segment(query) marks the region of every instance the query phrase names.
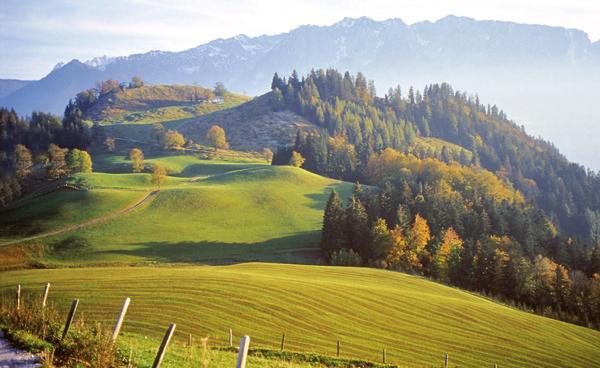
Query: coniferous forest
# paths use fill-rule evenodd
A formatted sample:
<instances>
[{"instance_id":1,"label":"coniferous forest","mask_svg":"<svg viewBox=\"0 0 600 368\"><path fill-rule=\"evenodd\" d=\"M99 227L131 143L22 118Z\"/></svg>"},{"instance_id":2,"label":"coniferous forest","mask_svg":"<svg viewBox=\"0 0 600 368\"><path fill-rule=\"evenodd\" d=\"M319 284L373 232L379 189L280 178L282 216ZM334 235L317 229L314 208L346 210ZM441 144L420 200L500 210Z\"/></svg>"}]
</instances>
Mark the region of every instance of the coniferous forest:
<instances>
[{"instance_id":1,"label":"coniferous forest","mask_svg":"<svg viewBox=\"0 0 600 368\"><path fill-rule=\"evenodd\" d=\"M417 273L461 287L486 293L542 314L585 325L600 325L600 176L568 161L551 143L529 136L497 107L482 104L478 97L455 91L447 84L426 86L422 92L409 87L405 97L399 86L377 98L374 84L359 73L355 76L330 69L314 71L301 79L295 71L289 78L273 77L271 99L274 110L291 109L314 123L322 129L317 132L298 132L294 145L278 148L272 164L289 164L296 155L302 156L302 168L327 176L359 183L346 205L335 192L331 193L324 216L321 246L325 257L331 264L366 265Z\"/></svg>"}]
</instances>

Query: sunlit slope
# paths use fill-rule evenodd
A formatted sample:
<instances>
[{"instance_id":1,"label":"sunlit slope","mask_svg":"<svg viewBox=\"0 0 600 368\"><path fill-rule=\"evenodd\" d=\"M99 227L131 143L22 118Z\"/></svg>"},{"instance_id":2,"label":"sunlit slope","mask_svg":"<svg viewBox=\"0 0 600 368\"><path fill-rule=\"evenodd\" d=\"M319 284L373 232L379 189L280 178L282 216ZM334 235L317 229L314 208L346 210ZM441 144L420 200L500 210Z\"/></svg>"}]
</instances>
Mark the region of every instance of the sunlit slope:
<instances>
[{"instance_id":1,"label":"sunlit slope","mask_svg":"<svg viewBox=\"0 0 600 368\"><path fill-rule=\"evenodd\" d=\"M42 262L52 264L70 264L125 263L149 261L227 263L251 260L312 263L318 262L320 230L325 203L331 190L336 189L345 197L351 192L352 184L329 179L292 167L272 166L256 163L237 163L201 160L188 156L150 158L147 163L160 163L166 166L171 174L162 186L160 192L138 208L123 215L82 229L36 240L35 242L51 245ZM76 175L68 181L90 190L86 192L65 193L55 201L51 195L38 198L8 212L6 218L15 218L34 229L43 225L47 231L80 219L84 220L120 206L117 200L103 193L113 193L117 196L139 198L156 189L150 179L150 174L93 173ZM70 237L76 237L82 240L76 252L52 252L52 246ZM98 198L99 204L88 204L79 198ZM55 217L61 210L65 213ZM50 207L42 212L41 207ZM119 167L116 158L113 163Z\"/></svg>"},{"instance_id":2,"label":"sunlit slope","mask_svg":"<svg viewBox=\"0 0 600 368\"><path fill-rule=\"evenodd\" d=\"M191 332L196 336L210 335L225 344L228 329L233 328L237 340L241 334L250 334L254 346L278 349L281 333L286 332L286 346L291 350L335 354L336 340L341 340L341 356L380 361L382 348L386 348L389 362L413 367L440 366L446 352L450 355L451 366L472 367L492 367L495 362L501 367L598 367L600 363L600 332L523 312L503 306L489 300L417 277L389 271L368 269L251 263L231 266L132 268L106 268L33 270L4 273L0 281L0 287L11 291L18 282L38 295L44 282L52 282L51 300L66 307L73 296L81 299L80 309L88 319L98 318L112 324L124 297L129 296L132 300L124 331L159 337L168 323L177 322L180 342Z\"/></svg>"}]
</instances>

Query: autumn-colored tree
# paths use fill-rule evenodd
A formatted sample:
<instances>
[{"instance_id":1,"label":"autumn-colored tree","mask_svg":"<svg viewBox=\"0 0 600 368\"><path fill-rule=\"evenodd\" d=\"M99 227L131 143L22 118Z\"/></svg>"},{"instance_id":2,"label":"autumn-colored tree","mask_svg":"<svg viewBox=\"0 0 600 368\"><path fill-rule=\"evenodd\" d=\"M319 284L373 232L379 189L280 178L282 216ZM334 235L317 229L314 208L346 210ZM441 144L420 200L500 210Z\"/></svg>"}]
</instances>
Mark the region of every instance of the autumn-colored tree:
<instances>
[{"instance_id":1,"label":"autumn-colored tree","mask_svg":"<svg viewBox=\"0 0 600 368\"><path fill-rule=\"evenodd\" d=\"M15 173L16 177L20 180L24 179L31 173L33 164L32 159L31 153L27 147L21 144L17 144L15 148L15 159L14 157Z\"/></svg>"},{"instance_id":2,"label":"autumn-colored tree","mask_svg":"<svg viewBox=\"0 0 600 368\"><path fill-rule=\"evenodd\" d=\"M111 137L107 137L104 141L104 147L105 151L110 152L114 152L116 148L115 139Z\"/></svg>"},{"instance_id":3,"label":"autumn-colored tree","mask_svg":"<svg viewBox=\"0 0 600 368\"><path fill-rule=\"evenodd\" d=\"M185 142L183 135L176 131L172 130L168 130L164 135L163 140L163 148L166 149L175 149L181 147Z\"/></svg>"},{"instance_id":4,"label":"autumn-colored tree","mask_svg":"<svg viewBox=\"0 0 600 368\"><path fill-rule=\"evenodd\" d=\"M415 247L415 251L420 255L424 253L427 245L431 239L430 229L428 224L426 220L418 214L416 214L415 219L412 226L410 230L410 243Z\"/></svg>"},{"instance_id":5,"label":"autumn-colored tree","mask_svg":"<svg viewBox=\"0 0 600 368\"><path fill-rule=\"evenodd\" d=\"M144 82L142 78L138 76L134 76L129 84L129 88L139 88L143 86L144 86Z\"/></svg>"},{"instance_id":6,"label":"autumn-colored tree","mask_svg":"<svg viewBox=\"0 0 600 368\"><path fill-rule=\"evenodd\" d=\"M399 224L389 232L392 240L392 246L388 253L386 260L390 268L406 271L411 271L421 269L421 264L416 253L408 244L404 229Z\"/></svg>"},{"instance_id":7,"label":"autumn-colored tree","mask_svg":"<svg viewBox=\"0 0 600 368\"><path fill-rule=\"evenodd\" d=\"M92 167L93 165L91 157L87 151L81 151L80 158L80 171L83 173L91 173L92 171Z\"/></svg>"},{"instance_id":8,"label":"autumn-colored tree","mask_svg":"<svg viewBox=\"0 0 600 368\"><path fill-rule=\"evenodd\" d=\"M220 149L226 149L230 147L226 139L226 135L224 129L218 125L212 125L208 130L206 135L206 139L209 146L213 147L215 150Z\"/></svg>"},{"instance_id":9,"label":"autumn-colored tree","mask_svg":"<svg viewBox=\"0 0 600 368\"><path fill-rule=\"evenodd\" d=\"M143 171L144 167L144 156L142 150L137 148L133 148L130 152L129 154L129 158L132 162L132 171L135 173L139 173Z\"/></svg>"},{"instance_id":10,"label":"autumn-colored tree","mask_svg":"<svg viewBox=\"0 0 600 368\"><path fill-rule=\"evenodd\" d=\"M450 253L452 249L457 248L462 250L463 242L460 237L452 227L450 227L443 232L442 239L440 246L437 252L437 254L445 260L446 260Z\"/></svg>"},{"instance_id":11,"label":"autumn-colored tree","mask_svg":"<svg viewBox=\"0 0 600 368\"><path fill-rule=\"evenodd\" d=\"M97 88L100 94L105 94L110 93L116 91L120 88L120 83L116 80L110 79L105 81L97 82Z\"/></svg>"},{"instance_id":12,"label":"autumn-colored tree","mask_svg":"<svg viewBox=\"0 0 600 368\"><path fill-rule=\"evenodd\" d=\"M152 182L157 188L159 191L162 184L165 180L166 179L167 171L165 167L161 165L154 165L153 168L151 180Z\"/></svg>"},{"instance_id":13,"label":"autumn-colored tree","mask_svg":"<svg viewBox=\"0 0 600 368\"><path fill-rule=\"evenodd\" d=\"M48 151L48 158L47 175L50 180L55 180L67 174L67 168L65 162L65 154L63 149L54 144L50 144Z\"/></svg>"},{"instance_id":14,"label":"autumn-colored tree","mask_svg":"<svg viewBox=\"0 0 600 368\"><path fill-rule=\"evenodd\" d=\"M292 166L296 167L300 167L304 164L305 160L303 156L299 153L295 151L293 151L291 156L289 164Z\"/></svg>"},{"instance_id":15,"label":"autumn-colored tree","mask_svg":"<svg viewBox=\"0 0 600 368\"><path fill-rule=\"evenodd\" d=\"M262 154L265 159L268 162L266 163L271 163L274 155L272 150L268 148L264 148L262 151Z\"/></svg>"}]
</instances>

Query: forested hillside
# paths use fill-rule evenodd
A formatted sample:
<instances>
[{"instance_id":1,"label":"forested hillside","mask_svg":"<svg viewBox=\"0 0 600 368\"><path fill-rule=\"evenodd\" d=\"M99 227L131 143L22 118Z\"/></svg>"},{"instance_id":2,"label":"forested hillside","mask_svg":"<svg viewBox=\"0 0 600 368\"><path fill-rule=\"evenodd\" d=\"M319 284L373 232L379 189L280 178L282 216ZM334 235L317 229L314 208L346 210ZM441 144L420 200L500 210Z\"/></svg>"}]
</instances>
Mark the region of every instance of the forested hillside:
<instances>
[{"instance_id":1,"label":"forested hillside","mask_svg":"<svg viewBox=\"0 0 600 368\"><path fill-rule=\"evenodd\" d=\"M404 97L399 86L388 91L383 98L375 97L375 86L360 73L354 77L347 73L343 75L334 70L317 70L300 79L294 72L286 81L275 74L272 84L272 98L274 109L291 109L322 127L326 134L353 146L356 156L348 155L349 159L341 165L328 165L317 155L324 157L325 145L321 142L315 142L316 155L307 154L307 167L314 171L346 179L364 179L364 169L370 156L386 147L406 152L411 151L421 158L428 157L438 158L446 162L457 161L464 165L473 164L478 165L508 180L530 200L535 202L563 233L596 241L600 239L599 223L600 213L600 178L597 173L586 171L583 167L568 161L552 144L527 135L523 129L513 122L497 106L483 105L477 96L469 96L463 92L455 91L447 84L426 86L422 92L410 88ZM461 146L471 151L473 156L447 148L411 149L416 137L435 137Z\"/></svg>"}]
</instances>

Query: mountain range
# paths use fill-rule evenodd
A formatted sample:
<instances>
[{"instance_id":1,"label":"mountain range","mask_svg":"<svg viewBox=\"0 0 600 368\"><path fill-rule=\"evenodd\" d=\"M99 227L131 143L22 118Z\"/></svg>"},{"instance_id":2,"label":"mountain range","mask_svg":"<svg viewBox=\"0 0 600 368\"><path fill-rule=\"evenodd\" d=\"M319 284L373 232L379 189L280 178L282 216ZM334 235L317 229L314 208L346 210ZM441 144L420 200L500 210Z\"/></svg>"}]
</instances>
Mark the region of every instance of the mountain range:
<instances>
[{"instance_id":1,"label":"mountain range","mask_svg":"<svg viewBox=\"0 0 600 368\"><path fill-rule=\"evenodd\" d=\"M253 37L242 35L213 41L181 52L153 51L121 57L98 57L86 62L75 60L57 66L44 78L27 84L0 99L0 106L14 107L20 114L29 114L34 110L62 113L66 102L81 90L94 86L96 81L110 79L127 81L136 74L151 83L197 83L208 87L221 80L231 90L256 95L268 91L273 73L287 74L293 69L306 74L310 69L332 67L354 73L362 71L385 89L399 83L405 88L412 84L421 88L424 83L448 81L458 89L480 94L488 102L497 103L505 108L535 134L540 134L563 147L569 157L590 166L600 158L596 152L581 153L581 148L568 149L570 143L558 129L572 116L571 112L590 105L589 96L596 95L600 80L600 41L592 43L585 32L574 29L498 21L479 21L465 17L447 16L435 22L425 21L410 25L399 19L377 21L367 18L346 18L330 26L304 25L286 33ZM592 110L576 118L576 123L586 127L596 127L599 114ZM583 85L579 91L584 98L574 98L572 94L564 95L565 81ZM548 99L562 99L564 110L546 112ZM537 95L550 93L555 93L540 100L535 99ZM596 142L589 142L586 146L593 146Z\"/></svg>"}]
</instances>

